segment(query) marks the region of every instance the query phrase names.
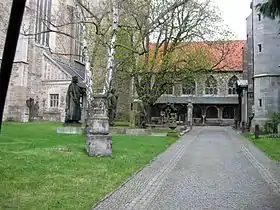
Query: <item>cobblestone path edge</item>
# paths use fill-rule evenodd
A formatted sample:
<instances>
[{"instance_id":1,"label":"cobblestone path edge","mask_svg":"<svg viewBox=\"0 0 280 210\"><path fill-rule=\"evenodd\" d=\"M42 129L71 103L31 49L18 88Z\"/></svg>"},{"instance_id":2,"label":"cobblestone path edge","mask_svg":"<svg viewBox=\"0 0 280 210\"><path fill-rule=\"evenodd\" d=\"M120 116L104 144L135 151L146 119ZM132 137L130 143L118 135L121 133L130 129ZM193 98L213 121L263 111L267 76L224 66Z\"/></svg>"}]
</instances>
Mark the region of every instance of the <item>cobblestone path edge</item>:
<instances>
[{"instance_id":1,"label":"cobblestone path edge","mask_svg":"<svg viewBox=\"0 0 280 210\"><path fill-rule=\"evenodd\" d=\"M128 183L139 175L145 168L150 167L160 156L164 155L167 151L172 149L172 147L175 147L182 138L190 132L190 130L188 130L188 132L182 136L175 142L169 147L165 150L160 153L156 156L148 163L135 172L119 186L111 192L108 194L102 199L96 203L92 206L92 209L100 209L103 203L120 190Z\"/></svg>"}]
</instances>

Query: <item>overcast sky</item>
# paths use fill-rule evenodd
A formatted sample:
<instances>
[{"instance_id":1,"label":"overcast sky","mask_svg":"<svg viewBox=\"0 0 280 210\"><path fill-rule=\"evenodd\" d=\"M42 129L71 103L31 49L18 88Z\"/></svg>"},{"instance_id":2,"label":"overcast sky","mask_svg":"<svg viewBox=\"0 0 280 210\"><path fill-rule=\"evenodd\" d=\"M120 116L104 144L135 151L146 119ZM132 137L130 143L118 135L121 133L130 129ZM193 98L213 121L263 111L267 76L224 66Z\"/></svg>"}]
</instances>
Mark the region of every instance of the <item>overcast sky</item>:
<instances>
[{"instance_id":1,"label":"overcast sky","mask_svg":"<svg viewBox=\"0 0 280 210\"><path fill-rule=\"evenodd\" d=\"M237 37L235 38L239 39L244 40L246 39L246 17L251 13L250 8L250 4L251 0L233 0L235 1L229 0L214 0L219 8L222 14L222 16L225 22L236 35Z\"/></svg>"}]
</instances>

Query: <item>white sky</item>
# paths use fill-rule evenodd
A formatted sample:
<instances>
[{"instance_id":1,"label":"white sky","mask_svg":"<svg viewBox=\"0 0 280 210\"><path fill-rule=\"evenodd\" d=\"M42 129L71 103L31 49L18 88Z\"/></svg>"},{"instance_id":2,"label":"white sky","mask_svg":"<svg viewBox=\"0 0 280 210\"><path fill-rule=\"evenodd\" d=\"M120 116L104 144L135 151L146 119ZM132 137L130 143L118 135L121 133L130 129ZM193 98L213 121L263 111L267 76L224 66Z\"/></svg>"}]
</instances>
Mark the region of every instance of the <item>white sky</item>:
<instances>
[{"instance_id":1,"label":"white sky","mask_svg":"<svg viewBox=\"0 0 280 210\"><path fill-rule=\"evenodd\" d=\"M236 34L236 39L246 40L246 18L250 15L251 11L250 8L250 4L251 0L213 0L220 10L222 14L222 17L231 30Z\"/></svg>"}]
</instances>

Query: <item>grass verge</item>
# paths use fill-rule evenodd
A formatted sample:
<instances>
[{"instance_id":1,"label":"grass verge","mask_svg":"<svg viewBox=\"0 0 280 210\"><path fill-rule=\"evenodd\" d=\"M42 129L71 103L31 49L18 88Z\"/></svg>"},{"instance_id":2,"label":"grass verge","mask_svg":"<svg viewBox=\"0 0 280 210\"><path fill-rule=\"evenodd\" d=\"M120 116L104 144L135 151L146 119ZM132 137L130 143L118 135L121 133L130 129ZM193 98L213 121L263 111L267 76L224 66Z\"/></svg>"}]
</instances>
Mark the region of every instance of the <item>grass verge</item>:
<instances>
[{"instance_id":1,"label":"grass verge","mask_svg":"<svg viewBox=\"0 0 280 210\"><path fill-rule=\"evenodd\" d=\"M56 134L56 128L59 124L51 123L30 123L26 124L6 123L3 127L3 133L0 137L0 209L24 209L29 210L36 209L88 209L95 203L118 186L136 171L145 165L158 154L163 151L174 142L177 138L167 137L147 136L143 137L121 136L113 136L113 157L109 158L98 158L88 157L84 150L85 136L61 135Z\"/></svg>"},{"instance_id":2,"label":"grass verge","mask_svg":"<svg viewBox=\"0 0 280 210\"><path fill-rule=\"evenodd\" d=\"M280 138L269 138L265 136L260 136L260 138L256 139L255 138L254 134L245 134L247 135L243 135L252 142L260 149L269 157L274 160L276 160L280 161Z\"/></svg>"}]
</instances>

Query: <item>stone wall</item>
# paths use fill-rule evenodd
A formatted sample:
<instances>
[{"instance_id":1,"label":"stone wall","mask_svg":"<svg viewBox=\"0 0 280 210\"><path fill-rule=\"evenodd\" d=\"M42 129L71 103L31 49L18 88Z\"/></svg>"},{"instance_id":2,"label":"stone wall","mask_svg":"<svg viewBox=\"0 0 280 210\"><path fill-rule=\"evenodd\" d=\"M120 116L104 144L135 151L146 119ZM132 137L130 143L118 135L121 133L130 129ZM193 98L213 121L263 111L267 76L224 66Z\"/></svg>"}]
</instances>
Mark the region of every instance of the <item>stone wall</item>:
<instances>
[{"instance_id":1,"label":"stone wall","mask_svg":"<svg viewBox=\"0 0 280 210\"><path fill-rule=\"evenodd\" d=\"M265 0L254 0L252 9L253 33L254 41L253 39L254 61L254 100L255 116L253 124L259 124L262 126L269 117L271 112L280 112L280 108L279 104L280 100L280 84L279 63L280 52L279 48L280 46L279 27L278 20L273 20L266 18L259 14L255 7L259 3L267 2Z\"/></svg>"},{"instance_id":2,"label":"stone wall","mask_svg":"<svg viewBox=\"0 0 280 210\"><path fill-rule=\"evenodd\" d=\"M235 76L238 79L243 79L242 72L238 71L225 71L223 72L213 72L199 75L195 80L196 86L195 95L207 95L205 92L205 85L206 81L209 77L213 76L217 83L217 96L225 96L229 95L228 92L229 87L228 85L231 78ZM179 84L176 85L180 87L176 87L173 89L176 89L178 93L178 91L182 91L182 86ZM182 92L179 92L179 95L182 95Z\"/></svg>"},{"instance_id":3,"label":"stone wall","mask_svg":"<svg viewBox=\"0 0 280 210\"><path fill-rule=\"evenodd\" d=\"M247 26L247 39L244 47L243 65L243 78L248 81L248 103L247 110L248 116L251 116L253 111L252 108L254 103L254 99L253 95L254 91L254 83L253 79L254 73L253 52L253 41L252 22L252 15L249 15L246 20Z\"/></svg>"},{"instance_id":4,"label":"stone wall","mask_svg":"<svg viewBox=\"0 0 280 210\"><path fill-rule=\"evenodd\" d=\"M60 69L56 66L50 64L46 59L46 55L60 59L65 60L70 62L71 57L70 54L76 53L73 46L74 42L70 36L67 36L56 33L49 33L50 39L49 49L47 46L42 46L35 42L35 37L30 35L26 36L21 35L19 39L16 55L11 77L4 113L4 119L13 118L20 120L26 111L26 100L31 97L35 99L35 101L39 101L40 111L41 118L62 121L65 109L63 101L57 109L51 109L47 105L49 98L50 91L54 91L58 94L64 97L66 95L67 87L71 81L71 76L63 76ZM70 23L73 15L73 1L67 1L67 4L63 1L57 0L52 2L52 23L56 25ZM28 0L27 2L22 25L22 33L27 34L34 34L36 29L36 14L37 0ZM5 39L5 35L9 14L11 3L11 1L5 0L0 3L0 57L1 57ZM73 24L66 24L68 25L59 29L62 32L72 35L73 28ZM56 81L57 80L66 82L62 84Z\"/></svg>"},{"instance_id":5,"label":"stone wall","mask_svg":"<svg viewBox=\"0 0 280 210\"><path fill-rule=\"evenodd\" d=\"M41 116L44 120L57 121L63 122L65 118L65 113L66 103L65 105L67 89L71 81L63 81L61 82L44 82L42 86L42 91L41 93L43 97L44 98L40 98L40 107L42 107L40 110L40 114ZM52 94L58 94L59 98L59 102L58 107L51 107L50 104L50 95Z\"/></svg>"}]
</instances>

